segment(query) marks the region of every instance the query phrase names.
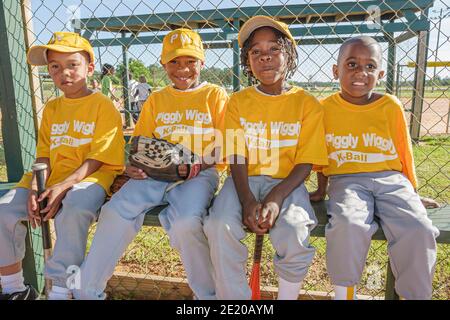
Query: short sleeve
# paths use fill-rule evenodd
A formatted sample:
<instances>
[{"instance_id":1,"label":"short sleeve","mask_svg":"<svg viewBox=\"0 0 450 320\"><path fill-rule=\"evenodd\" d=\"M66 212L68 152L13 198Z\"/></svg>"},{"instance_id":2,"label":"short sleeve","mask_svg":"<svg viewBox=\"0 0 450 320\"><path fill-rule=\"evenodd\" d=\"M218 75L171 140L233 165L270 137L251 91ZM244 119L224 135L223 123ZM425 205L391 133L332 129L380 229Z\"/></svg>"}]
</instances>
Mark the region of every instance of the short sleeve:
<instances>
[{"instance_id":1,"label":"short sleeve","mask_svg":"<svg viewBox=\"0 0 450 320\"><path fill-rule=\"evenodd\" d=\"M243 129L240 123L240 118L238 108L237 100L232 96L226 106L225 119L225 158L227 159L234 155L238 155L244 157L248 157L248 152L245 141L245 134Z\"/></svg>"},{"instance_id":2,"label":"short sleeve","mask_svg":"<svg viewBox=\"0 0 450 320\"><path fill-rule=\"evenodd\" d=\"M302 120L301 121L301 128L299 140L296 153L295 164L308 163L315 165L328 165L328 158L325 138L324 119L323 121L324 114L323 107L313 96L306 95L303 104L304 111Z\"/></svg>"},{"instance_id":3,"label":"short sleeve","mask_svg":"<svg viewBox=\"0 0 450 320\"><path fill-rule=\"evenodd\" d=\"M396 129L398 145L396 146L402 166L402 171L405 176L409 179L414 188L417 188L418 184L417 179L414 162L412 146L410 135L406 125L406 119L401 105L402 104L398 105L397 118Z\"/></svg>"},{"instance_id":4,"label":"short sleeve","mask_svg":"<svg viewBox=\"0 0 450 320\"><path fill-rule=\"evenodd\" d=\"M91 149L87 156L88 159L94 159L109 165L124 165L124 147L125 143L123 135L121 115L114 106L111 101L106 101L101 104L97 118L93 139L91 145Z\"/></svg>"}]
</instances>

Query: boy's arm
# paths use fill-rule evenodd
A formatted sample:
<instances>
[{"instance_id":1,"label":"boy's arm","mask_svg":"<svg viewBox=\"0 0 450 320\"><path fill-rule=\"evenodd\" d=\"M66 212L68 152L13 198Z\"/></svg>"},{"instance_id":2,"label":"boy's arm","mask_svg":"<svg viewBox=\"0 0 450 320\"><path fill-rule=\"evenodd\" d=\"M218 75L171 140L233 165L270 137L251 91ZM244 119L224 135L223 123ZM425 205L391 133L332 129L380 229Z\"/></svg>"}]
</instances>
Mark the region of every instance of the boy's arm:
<instances>
[{"instance_id":1,"label":"boy's arm","mask_svg":"<svg viewBox=\"0 0 450 320\"><path fill-rule=\"evenodd\" d=\"M310 173L313 165L322 166L328 165L328 161L323 120L324 112L322 106L313 96L305 95L303 105L302 128L299 135L294 167L286 178L271 190L264 200L262 213L264 218L260 226L269 229L273 226L282 206L284 199L296 188L301 184Z\"/></svg>"},{"instance_id":2,"label":"boy's arm","mask_svg":"<svg viewBox=\"0 0 450 320\"><path fill-rule=\"evenodd\" d=\"M310 201L317 202L324 200L326 195L328 184L328 177L327 177L321 172L317 172L317 182L318 186L317 190L311 193L310 194Z\"/></svg>"},{"instance_id":3,"label":"boy's arm","mask_svg":"<svg viewBox=\"0 0 450 320\"><path fill-rule=\"evenodd\" d=\"M294 167L286 178L285 178L269 192L262 202L262 214L263 220L259 222L259 226L264 229L269 229L273 226L282 206L284 200L288 197L291 192L303 183L310 173L312 168L312 164L302 163L303 164L298 164Z\"/></svg>"},{"instance_id":4,"label":"boy's arm","mask_svg":"<svg viewBox=\"0 0 450 320\"><path fill-rule=\"evenodd\" d=\"M42 201L43 199L48 198L47 207L42 210L42 213L46 213L48 214L44 217L44 221L46 221L53 217L57 212L60 206L62 201L66 194L73 186L92 174L98 170L103 164L103 162L97 160L91 159L86 159L81 166L63 181L52 186L46 189L41 195L38 199L38 202Z\"/></svg>"},{"instance_id":5,"label":"boy's arm","mask_svg":"<svg viewBox=\"0 0 450 320\"><path fill-rule=\"evenodd\" d=\"M229 99L227 93L222 88L214 98L213 104L214 106L211 111L212 120L214 128L214 144L213 149L210 154L206 154L203 159L206 164L213 164L222 163L224 157L225 137L225 122L226 106Z\"/></svg>"},{"instance_id":6,"label":"boy's arm","mask_svg":"<svg viewBox=\"0 0 450 320\"><path fill-rule=\"evenodd\" d=\"M232 164L230 165L232 177L240 203L242 207L242 218L243 224L249 228L253 232L259 234L263 234L267 231L259 227L257 221L257 217L261 209L261 205L255 198L249 186L248 173L248 164L247 159L237 155L234 155Z\"/></svg>"}]
</instances>

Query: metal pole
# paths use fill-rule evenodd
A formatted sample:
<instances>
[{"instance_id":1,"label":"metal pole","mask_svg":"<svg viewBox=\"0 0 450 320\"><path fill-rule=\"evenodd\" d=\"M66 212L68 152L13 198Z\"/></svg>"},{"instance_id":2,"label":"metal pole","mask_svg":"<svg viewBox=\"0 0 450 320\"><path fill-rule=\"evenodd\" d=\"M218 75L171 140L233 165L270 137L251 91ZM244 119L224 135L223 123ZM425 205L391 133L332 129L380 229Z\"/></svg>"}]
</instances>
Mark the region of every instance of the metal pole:
<instances>
[{"instance_id":1,"label":"metal pole","mask_svg":"<svg viewBox=\"0 0 450 320\"><path fill-rule=\"evenodd\" d=\"M26 48L33 40L25 29L29 20L29 3L21 1L3 0L0 4L0 64L1 68L0 75L0 97L1 129L8 182L12 183L20 180L23 174L31 168L36 150L36 138L34 108L39 100L33 101L34 96L39 95L39 91L35 92L34 88L38 86L38 78L33 78L26 60ZM37 274L42 273L41 263L36 265L35 257L39 260L38 251L34 245L39 238L28 232L23 245L26 250L23 266L24 276L27 282L40 289L39 280ZM32 254L34 249L36 254Z\"/></svg>"},{"instance_id":2,"label":"metal pole","mask_svg":"<svg viewBox=\"0 0 450 320\"><path fill-rule=\"evenodd\" d=\"M131 126L130 120L130 104L128 92L129 88L128 75L129 70L128 61L128 50L127 46L123 45L122 46L122 50L123 60L124 70L122 75L123 97L124 101L125 123L126 127ZM122 39L125 39L126 35L126 33L121 31Z\"/></svg>"},{"instance_id":3,"label":"metal pole","mask_svg":"<svg viewBox=\"0 0 450 320\"><path fill-rule=\"evenodd\" d=\"M44 97L39 74L39 68L35 66L28 65L29 73L29 77L30 89L32 93L31 99L33 110L33 115L35 130L35 134L37 138L38 135L38 129L40 125L40 119L42 118L43 106L43 99ZM31 23L33 15L31 7L31 0L21 0L21 8L24 32L24 37L25 45L27 52L31 44L35 42L36 38L33 29L33 24Z\"/></svg>"},{"instance_id":4,"label":"metal pole","mask_svg":"<svg viewBox=\"0 0 450 320\"><path fill-rule=\"evenodd\" d=\"M447 115L446 130L446 134L450 133L449 132L450 118L450 100L449 102L449 106Z\"/></svg>"},{"instance_id":5,"label":"metal pole","mask_svg":"<svg viewBox=\"0 0 450 320\"><path fill-rule=\"evenodd\" d=\"M96 48L98 49L98 59L100 67L100 71L102 69L102 65L101 54L100 47Z\"/></svg>"},{"instance_id":6,"label":"metal pole","mask_svg":"<svg viewBox=\"0 0 450 320\"><path fill-rule=\"evenodd\" d=\"M420 136L420 130L424 97L425 81L427 62L427 49L429 41L429 31L418 31L418 45L416 62L415 71L414 86L414 90L412 104L412 115L410 125L411 138L415 141L418 141Z\"/></svg>"},{"instance_id":7,"label":"metal pole","mask_svg":"<svg viewBox=\"0 0 450 320\"><path fill-rule=\"evenodd\" d=\"M399 65L399 80L400 78L399 85L399 93L398 97L400 98L402 90L402 79L403 79L402 77L403 65Z\"/></svg>"},{"instance_id":8,"label":"metal pole","mask_svg":"<svg viewBox=\"0 0 450 320\"><path fill-rule=\"evenodd\" d=\"M399 300L399 297L395 290L395 278L392 271L390 263L390 260L388 260L387 267L386 281L385 296L385 300Z\"/></svg>"},{"instance_id":9,"label":"metal pole","mask_svg":"<svg viewBox=\"0 0 450 320\"><path fill-rule=\"evenodd\" d=\"M391 33L385 33L386 37L388 40L388 58L387 73L386 92L390 94L394 93L393 92L394 86L395 65L396 53L396 44L394 39L394 35Z\"/></svg>"},{"instance_id":10,"label":"metal pole","mask_svg":"<svg viewBox=\"0 0 450 320\"><path fill-rule=\"evenodd\" d=\"M234 92L239 91L240 87L240 50L237 38L232 41L233 47L233 90ZM239 30L239 21L240 20L236 19L233 21L233 25L235 30Z\"/></svg>"},{"instance_id":11,"label":"metal pole","mask_svg":"<svg viewBox=\"0 0 450 320\"><path fill-rule=\"evenodd\" d=\"M438 53L440 38L440 33L442 18L442 9L441 7L439 17L438 32L436 45L435 54L435 62L437 61L438 57ZM434 83L436 75L436 67L434 67L434 70L432 82L432 90L430 91L434 92Z\"/></svg>"},{"instance_id":12,"label":"metal pole","mask_svg":"<svg viewBox=\"0 0 450 320\"><path fill-rule=\"evenodd\" d=\"M400 63L397 63L396 72L396 79L395 84L396 82L395 89L395 95L399 98L400 98L399 93L400 77Z\"/></svg>"}]
</instances>

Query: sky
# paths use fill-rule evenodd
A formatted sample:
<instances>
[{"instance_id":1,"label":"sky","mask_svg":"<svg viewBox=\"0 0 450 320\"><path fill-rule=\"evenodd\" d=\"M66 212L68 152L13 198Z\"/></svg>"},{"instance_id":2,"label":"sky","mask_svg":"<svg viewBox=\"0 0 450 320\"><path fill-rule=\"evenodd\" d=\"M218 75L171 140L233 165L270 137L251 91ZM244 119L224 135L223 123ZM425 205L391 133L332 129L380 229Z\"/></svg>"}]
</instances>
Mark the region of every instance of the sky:
<instances>
[{"instance_id":1,"label":"sky","mask_svg":"<svg viewBox=\"0 0 450 320\"><path fill-rule=\"evenodd\" d=\"M31 23L36 37L35 43L46 43L54 31L74 31L70 22L74 16L83 18L94 17L104 17L133 15L230 8L252 6L314 3L330 3L330 0L302 1L272 0L225 0L219 1L201 0L63 0L31 0L31 9L33 16ZM309 79L317 81L327 81L331 79L331 70L338 49L338 45L326 45L322 46L312 45L306 46L299 45L299 67L293 79L299 81L305 81ZM439 11L442 7L447 17L441 20L441 30L437 57L438 61L450 61L450 0L436 0L430 13L431 31L429 43L429 60L435 61L436 56L434 52L437 41L439 19L433 19L439 15ZM131 46L128 57L135 59L140 59L147 65L158 63L161 49L161 44ZM213 66L221 68L232 66L232 50L216 49L206 51L206 66ZM100 69L100 63L110 63L116 65L122 62L122 49L118 47L95 48L96 56L100 56L96 64L96 69ZM400 44L397 50L397 58L401 64L415 60L416 52L416 40L412 39ZM436 73L443 77L450 77L450 68L437 68ZM414 70L405 67L402 74L408 79L412 78ZM93 34L101 38L112 38L121 36L105 33ZM387 55L387 46L382 43L385 59ZM343 0L332 0L333 3L346 2ZM429 69L426 73L431 76L433 72Z\"/></svg>"}]
</instances>

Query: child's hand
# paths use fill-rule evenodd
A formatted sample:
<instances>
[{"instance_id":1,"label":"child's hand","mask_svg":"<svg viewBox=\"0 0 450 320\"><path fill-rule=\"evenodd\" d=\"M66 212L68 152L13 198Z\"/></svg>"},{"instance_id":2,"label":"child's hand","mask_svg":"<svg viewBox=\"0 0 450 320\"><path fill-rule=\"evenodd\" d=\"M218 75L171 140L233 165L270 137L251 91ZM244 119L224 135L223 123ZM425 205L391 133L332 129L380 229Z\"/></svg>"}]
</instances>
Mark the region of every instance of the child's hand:
<instances>
[{"instance_id":1,"label":"child's hand","mask_svg":"<svg viewBox=\"0 0 450 320\"><path fill-rule=\"evenodd\" d=\"M146 173L141 169L133 166L129 164L126 165L126 169L125 171L128 176L133 179L140 180L147 179L148 177Z\"/></svg>"},{"instance_id":2,"label":"child's hand","mask_svg":"<svg viewBox=\"0 0 450 320\"><path fill-rule=\"evenodd\" d=\"M28 196L27 200L27 204L28 218L30 222L33 229L37 228L36 227L36 226L40 226L40 217L38 207L37 196L37 192L34 190L30 190Z\"/></svg>"},{"instance_id":3,"label":"child's hand","mask_svg":"<svg viewBox=\"0 0 450 320\"><path fill-rule=\"evenodd\" d=\"M326 192L319 189L311 193L309 193L309 195L310 201L314 202L318 202L324 200L326 195Z\"/></svg>"},{"instance_id":4,"label":"child's hand","mask_svg":"<svg viewBox=\"0 0 450 320\"><path fill-rule=\"evenodd\" d=\"M441 207L440 206L439 203L435 201L436 200L430 198L420 197L420 199L422 203L426 209L437 208Z\"/></svg>"},{"instance_id":5,"label":"child's hand","mask_svg":"<svg viewBox=\"0 0 450 320\"><path fill-rule=\"evenodd\" d=\"M248 199L249 200L244 201L242 207L243 211L242 216L243 220L242 220L244 225L251 231L257 234L263 234L267 232L267 230L266 229L262 229L258 226L257 219L258 216L262 207L260 203L256 201L256 200L253 196Z\"/></svg>"},{"instance_id":6,"label":"child's hand","mask_svg":"<svg viewBox=\"0 0 450 320\"><path fill-rule=\"evenodd\" d=\"M67 184L62 183L58 183L46 189L39 197L36 201L40 202L47 198L47 206L40 213L48 213L44 216L43 221L47 221L54 217L60 208L62 203L62 201L67 193L72 187L67 187Z\"/></svg>"},{"instance_id":7,"label":"child's hand","mask_svg":"<svg viewBox=\"0 0 450 320\"><path fill-rule=\"evenodd\" d=\"M260 228L269 230L273 227L282 207L284 199L275 187L269 193L264 199L262 205L261 217L258 222L258 225Z\"/></svg>"}]
</instances>

